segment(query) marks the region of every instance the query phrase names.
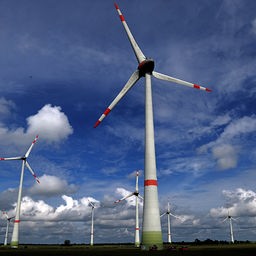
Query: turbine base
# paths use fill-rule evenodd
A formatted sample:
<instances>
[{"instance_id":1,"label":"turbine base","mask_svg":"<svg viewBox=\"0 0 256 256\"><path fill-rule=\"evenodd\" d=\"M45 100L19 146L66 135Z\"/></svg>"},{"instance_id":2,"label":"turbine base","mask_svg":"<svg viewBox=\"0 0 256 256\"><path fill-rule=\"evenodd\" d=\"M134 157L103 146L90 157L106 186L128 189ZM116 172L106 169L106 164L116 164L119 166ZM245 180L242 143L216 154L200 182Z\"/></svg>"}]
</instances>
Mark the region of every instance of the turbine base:
<instances>
[{"instance_id":1,"label":"turbine base","mask_svg":"<svg viewBox=\"0 0 256 256\"><path fill-rule=\"evenodd\" d=\"M161 231L147 231L142 233L142 238L141 249L144 250L162 250L163 248L163 244L162 235Z\"/></svg>"}]
</instances>

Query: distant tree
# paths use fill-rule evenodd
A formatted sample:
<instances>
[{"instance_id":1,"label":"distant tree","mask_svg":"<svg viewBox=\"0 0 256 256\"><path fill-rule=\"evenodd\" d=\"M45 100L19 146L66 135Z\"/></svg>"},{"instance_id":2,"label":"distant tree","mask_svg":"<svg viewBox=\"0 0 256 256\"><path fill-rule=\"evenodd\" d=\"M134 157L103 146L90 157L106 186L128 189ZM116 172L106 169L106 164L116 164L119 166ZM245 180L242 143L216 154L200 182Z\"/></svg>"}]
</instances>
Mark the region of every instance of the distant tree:
<instances>
[{"instance_id":1,"label":"distant tree","mask_svg":"<svg viewBox=\"0 0 256 256\"><path fill-rule=\"evenodd\" d=\"M71 244L70 240L65 240L64 242L64 246L70 246Z\"/></svg>"}]
</instances>

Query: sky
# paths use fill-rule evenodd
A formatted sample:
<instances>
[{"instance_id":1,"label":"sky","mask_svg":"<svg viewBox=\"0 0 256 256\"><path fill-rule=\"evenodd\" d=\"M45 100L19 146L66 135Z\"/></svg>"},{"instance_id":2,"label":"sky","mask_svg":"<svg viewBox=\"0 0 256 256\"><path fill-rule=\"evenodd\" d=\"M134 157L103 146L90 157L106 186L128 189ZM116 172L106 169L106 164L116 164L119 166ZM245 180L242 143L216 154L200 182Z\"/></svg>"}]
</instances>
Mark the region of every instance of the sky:
<instances>
[{"instance_id":1,"label":"sky","mask_svg":"<svg viewBox=\"0 0 256 256\"><path fill-rule=\"evenodd\" d=\"M38 185L27 169L25 171L21 210L20 243L62 243L67 239L74 243L90 243L91 210L88 200L95 202L94 243L109 243L134 242L135 214L134 197L115 205L114 201L135 190L135 173L139 169L139 191L143 197L144 161L144 78L140 79L97 128L93 128L94 124L137 68L138 64L112 1L64 0L60 1L40 0L14 0L10 1L0 0L0 157L23 156L38 133L39 138L27 160L41 181ZM160 213L165 213L169 201L172 213L181 219L171 219L172 241L217 240L230 240L228 222L222 222L228 214L238 219L233 222L235 240L256 240L256 191L255 182L256 160L255 134L256 130L256 71L256 2L252 0L158 0L119 0L118 4L138 44L145 55L154 59L156 71L212 89L211 93L159 80L152 78L156 156ZM0 161L0 209L13 216L15 211L21 168L21 161ZM0 214L0 243L4 241L6 222L5 216ZM161 218L163 240L167 241L167 216ZM140 227L141 222L143 202L140 202Z\"/></svg>"}]
</instances>

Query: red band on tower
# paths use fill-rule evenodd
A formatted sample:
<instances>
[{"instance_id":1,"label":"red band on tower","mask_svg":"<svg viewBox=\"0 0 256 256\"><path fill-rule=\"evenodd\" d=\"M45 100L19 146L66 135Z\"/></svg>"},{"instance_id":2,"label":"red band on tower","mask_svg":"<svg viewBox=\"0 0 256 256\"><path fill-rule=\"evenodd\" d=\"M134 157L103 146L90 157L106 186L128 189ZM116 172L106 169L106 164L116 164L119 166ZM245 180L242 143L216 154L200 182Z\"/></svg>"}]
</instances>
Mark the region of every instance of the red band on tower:
<instances>
[{"instance_id":1,"label":"red band on tower","mask_svg":"<svg viewBox=\"0 0 256 256\"><path fill-rule=\"evenodd\" d=\"M157 180L145 180L144 182L144 186L158 186L158 184Z\"/></svg>"}]
</instances>

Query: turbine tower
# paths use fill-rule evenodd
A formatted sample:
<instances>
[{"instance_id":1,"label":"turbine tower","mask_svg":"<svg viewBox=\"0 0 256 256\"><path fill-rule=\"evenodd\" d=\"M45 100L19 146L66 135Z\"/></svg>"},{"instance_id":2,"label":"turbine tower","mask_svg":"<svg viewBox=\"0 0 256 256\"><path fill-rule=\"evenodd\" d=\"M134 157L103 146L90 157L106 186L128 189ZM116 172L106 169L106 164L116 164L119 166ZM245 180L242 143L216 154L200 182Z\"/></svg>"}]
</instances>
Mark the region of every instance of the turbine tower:
<instances>
[{"instance_id":1,"label":"turbine tower","mask_svg":"<svg viewBox=\"0 0 256 256\"><path fill-rule=\"evenodd\" d=\"M167 211L160 216L160 217L164 217L162 216L167 215L168 228L167 235L167 241L168 243L172 243L171 233L170 222L170 216L172 216L176 218L181 219L177 216L176 216L170 212L170 205L168 201Z\"/></svg>"},{"instance_id":2,"label":"turbine tower","mask_svg":"<svg viewBox=\"0 0 256 256\"><path fill-rule=\"evenodd\" d=\"M13 230L11 242L11 247L14 248L18 248L19 242L19 232L20 214L21 200L22 194L23 178L24 174L24 170L25 166L27 167L35 179L36 179L37 183L40 183L39 180L31 167L27 161L27 159L32 149L38 138L38 134L33 141L31 145L28 150L24 156L15 157L5 158L0 158L0 160L22 160L22 164L20 180L18 195L16 210L16 214L15 217Z\"/></svg>"},{"instance_id":3,"label":"turbine tower","mask_svg":"<svg viewBox=\"0 0 256 256\"><path fill-rule=\"evenodd\" d=\"M94 242L94 213L95 205L96 204L92 203L88 198L89 204L91 207L91 226L90 241L90 245L93 246Z\"/></svg>"},{"instance_id":4,"label":"turbine tower","mask_svg":"<svg viewBox=\"0 0 256 256\"><path fill-rule=\"evenodd\" d=\"M9 225L11 221L14 217L13 215L13 217L9 217L7 213L8 212L3 212L4 216L5 215L7 222L6 226L6 230L4 242L4 246L7 246L8 240L9 229Z\"/></svg>"},{"instance_id":5,"label":"turbine tower","mask_svg":"<svg viewBox=\"0 0 256 256\"><path fill-rule=\"evenodd\" d=\"M233 229L232 220L236 220L236 219L232 217L229 213L228 211L228 216L221 222L226 222L224 221L229 220L230 234L230 242L233 243L234 243L234 238Z\"/></svg>"},{"instance_id":6,"label":"turbine tower","mask_svg":"<svg viewBox=\"0 0 256 256\"><path fill-rule=\"evenodd\" d=\"M172 77L154 71L154 60L145 56L142 52L134 38L126 22L124 17L116 3L115 6L119 16L134 52L138 62L138 66L120 92L96 122L94 128L98 126L124 96L135 84L141 77L145 77L145 144L144 177L144 203L143 214L142 237L142 250L148 250L152 248L163 249L163 244L160 217L158 198L158 186L156 170L155 145L154 138L153 108L152 103L151 77L152 75L156 78L167 81L176 83L209 92L212 90L201 86Z\"/></svg>"},{"instance_id":7,"label":"turbine tower","mask_svg":"<svg viewBox=\"0 0 256 256\"><path fill-rule=\"evenodd\" d=\"M138 199L139 197L142 201L143 199L139 194L138 185L138 181L139 171L136 171L136 182L135 191L124 197L120 199L115 201L115 203L118 203L130 197L135 196L135 212L136 216L135 227L135 247L140 247L140 243L139 226L139 214Z\"/></svg>"}]
</instances>

